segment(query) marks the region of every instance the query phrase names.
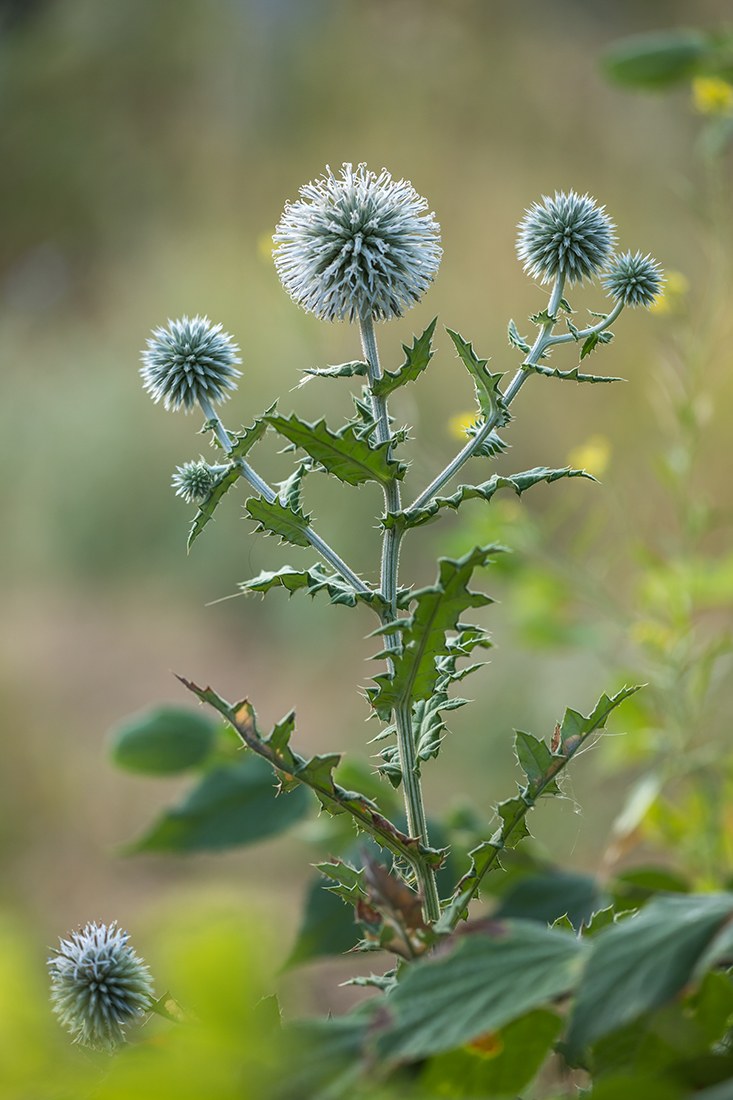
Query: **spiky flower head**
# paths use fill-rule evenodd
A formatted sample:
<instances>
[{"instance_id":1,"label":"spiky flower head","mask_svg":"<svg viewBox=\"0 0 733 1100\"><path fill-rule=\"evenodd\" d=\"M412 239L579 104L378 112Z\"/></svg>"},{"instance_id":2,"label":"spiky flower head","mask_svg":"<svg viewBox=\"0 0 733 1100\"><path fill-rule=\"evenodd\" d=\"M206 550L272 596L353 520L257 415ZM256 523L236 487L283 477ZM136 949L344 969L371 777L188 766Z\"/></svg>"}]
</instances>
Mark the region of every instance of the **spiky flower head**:
<instances>
[{"instance_id":1,"label":"spiky flower head","mask_svg":"<svg viewBox=\"0 0 733 1100\"><path fill-rule=\"evenodd\" d=\"M624 306L652 306L662 292L664 280L661 266L649 254L643 257L639 250L633 255L629 252L614 257L602 280L604 286L615 300L623 302Z\"/></svg>"},{"instance_id":2,"label":"spiky flower head","mask_svg":"<svg viewBox=\"0 0 733 1100\"><path fill-rule=\"evenodd\" d=\"M176 490L176 495L182 497L188 503L199 503L206 499L211 491L218 473L222 471L225 467L212 467L202 459L198 461L187 462L181 467L177 467L172 479L172 485Z\"/></svg>"},{"instance_id":3,"label":"spiky flower head","mask_svg":"<svg viewBox=\"0 0 733 1100\"><path fill-rule=\"evenodd\" d=\"M230 335L222 331L222 324L212 324L206 316L197 316L190 320L186 315L174 322L169 319L167 329L157 327L147 342L148 348L140 354L143 364L140 371L145 387L156 403L163 399L165 408L176 410L182 406L186 412L203 401L217 403L227 400L227 390L236 389L235 379L241 375L234 365L242 362L236 353L240 350Z\"/></svg>"},{"instance_id":4,"label":"spiky flower head","mask_svg":"<svg viewBox=\"0 0 733 1100\"><path fill-rule=\"evenodd\" d=\"M546 283L557 276L563 276L569 284L582 283L584 278L591 278L601 270L611 254L615 240L614 224L605 212L605 207L599 207L592 197L571 192L556 192L554 199L544 195L542 204L534 203L518 226L517 252L526 272Z\"/></svg>"},{"instance_id":5,"label":"spiky flower head","mask_svg":"<svg viewBox=\"0 0 733 1100\"><path fill-rule=\"evenodd\" d=\"M53 1010L67 1030L74 1035L74 1041L99 1050L109 1050L124 1041L123 1026L144 1014L150 1007L153 997L153 985L148 967L128 943L128 932L118 929L115 921L110 925L90 923L67 940L61 939L56 955L48 960L51 977L51 999Z\"/></svg>"},{"instance_id":6,"label":"spiky flower head","mask_svg":"<svg viewBox=\"0 0 733 1100\"><path fill-rule=\"evenodd\" d=\"M385 169L378 176L361 163L354 171L351 164L344 164L339 179L328 168L325 176L300 188L301 199L287 204L272 240L278 245L274 253L276 268L284 287L296 302L325 321L364 318L387 320L400 315L418 301L434 279L442 254L439 226L432 213L427 213L427 203L406 180L395 181Z\"/></svg>"}]
</instances>

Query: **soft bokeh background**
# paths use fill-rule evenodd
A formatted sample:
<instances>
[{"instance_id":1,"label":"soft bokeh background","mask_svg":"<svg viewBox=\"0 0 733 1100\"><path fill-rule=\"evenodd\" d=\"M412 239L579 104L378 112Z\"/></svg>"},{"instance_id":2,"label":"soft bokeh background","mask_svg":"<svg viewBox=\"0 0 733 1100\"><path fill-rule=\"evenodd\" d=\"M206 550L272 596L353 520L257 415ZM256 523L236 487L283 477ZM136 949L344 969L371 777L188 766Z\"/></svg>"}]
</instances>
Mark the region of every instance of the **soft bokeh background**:
<instances>
[{"instance_id":1,"label":"soft bokeh background","mask_svg":"<svg viewBox=\"0 0 733 1100\"><path fill-rule=\"evenodd\" d=\"M0 900L44 944L85 919L119 919L143 940L168 905L184 907L204 893L277 909L284 958L297 925L299 900L314 854L303 837L217 857L119 859L114 848L140 830L186 784L131 778L111 770L104 743L107 729L130 712L157 701L185 702L171 670L214 684L225 697L250 696L266 725L296 707L299 745L311 751L346 749L367 758L366 705L355 688L367 679L369 615L295 597L220 600L258 570L311 559L253 534L234 492L188 557L184 547L191 511L169 489L172 468L202 451L198 418L166 414L144 395L137 373L139 351L151 327L188 311L219 319L242 345L244 378L226 413L229 424L247 423L278 396L282 410L338 418L350 412L347 384L316 382L293 394L303 367L341 362L359 355L355 329L321 324L295 307L280 288L270 257L270 236L285 201L329 165L361 161L411 179L441 222L445 255L437 283L418 308L378 333L385 366L399 366L401 344L438 314L503 371L517 363L506 342L506 325L543 307L546 295L524 277L514 255L514 228L526 205L556 188L590 191L617 220L622 246L646 250L702 288L708 263L688 197L702 180L695 145L698 122L686 92L639 97L606 85L597 58L606 43L639 30L684 25L718 26L730 11L721 0L323 0L20 0L5 4L0 43L0 446L2 521L0 548ZM630 380L619 387L573 387L534 378L518 399L501 472L566 463L571 450L600 434L612 453L602 488L579 480L536 489L522 507L561 517L612 507L621 585L629 530L662 528L668 518L652 473L659 440L651 378L665 319L638 312L619 321L616 342L593 365ZM587 647L518 648L511 591L486 617L500 646L470 689L478 704L455 715L443 757L425 768L428 800L435 814L466 792L484 815L513 789L512 725L545 735L565 704L587 709L614 675ZM471 386L442 335L428 377L394 397L394 414L417 433L410 479L417 492L458 447L449 420L471 406ZM592 756L576 765L568 799L537 814L532 828L555 858L593 869L625 790ZM375 576L377 492L313 478L306 497L323 533L356 568ZM429 583L437 553L470 548L471 505L462 524L450 519L410 536L402 579ZM726 405L722 400L708 428L706 480L724 508L731 506ZM341 964L325 963L291 980L293 1002L321 1010L343 1004L332 980ZM290 464L269 438L257 452L257 467L271 480L286 476ZM575 293L574 308L603 308L600 288Z\"/></svg>"}]
</instances>

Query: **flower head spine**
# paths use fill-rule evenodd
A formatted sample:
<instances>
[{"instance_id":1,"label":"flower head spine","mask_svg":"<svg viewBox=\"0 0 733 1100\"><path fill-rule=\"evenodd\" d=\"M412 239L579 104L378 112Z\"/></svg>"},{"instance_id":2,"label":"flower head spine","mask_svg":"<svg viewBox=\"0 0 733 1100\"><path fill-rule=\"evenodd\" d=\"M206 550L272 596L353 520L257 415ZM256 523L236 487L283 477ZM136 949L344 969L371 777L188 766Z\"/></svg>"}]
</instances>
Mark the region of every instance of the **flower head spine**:
<instances>
[{"instance_id":1,"label":"flower head spine","mask_svg":"<svg viewBox=\"0 0 733 1100\"><path fill-rule=\"evenodd\" d=\"M558 276L564 277L569 284L582 283L584 278L591 278L602 269L612 252L615 239L615 226L605 212L605 207L599 207L592 197L571 192L556 192L554 199L544 195L542 204L534 203L518 226L517 252L526 272L546 282Z\"/></svg>"},{"instance_id":2,"label":"flower head spine","mask_svg":"<svg viewBox=\"0 0 733 1100\"><path fill-rule=\"evenodd\" d=\"M441 259L440 228L432 213L426 213L427 203L406 180L395 181L385 169L378 176L361 164L354 171L351 164L345 164L338 179L329 168L323 177L300 188L302 198L286 206L273 238L277 246L274 255L277 271L286 290L296 302L321 319L330 321L371 317L378 321L400 316L421 298L435 277Z\"/></svg>"},{"instance_id":3,"label":"flower head spine","mask_svg":"<svg viewBox=\"0 0 733 1100\"><path fill-rule=\"evenodd\" d=\"M614 258L602 279L603 285L615 300L623 302L624 306L634 307L641 305L648 307L653 305L663 290L664 279L661 266L649 255L643 256L639 250L634 255L629 251Z\"/></svg>"},{"instance_id":4,"label":"flower head spine","mask_svg":"<svg viewBox=\"0 0 733 1100\"><path fill-rule=\"evenodd\" d=\"M142 1016L150 1007L153 997L153 983L147 966L128 943L128 932L118 929L115 921L110 925L90 923L66 940L61 939L56 955L48 960L51 977L51 999L53 1011L78 1043L100 1050L110 1050L124 1041L124 1025Z\"/></svg>"},{"instance_id":5,"label":"flower head spine","mask_svg":"<svg viewBox=\"0 0 733 1100\"><path fill-rule=\"evenodd\" d=\"M219 404L228 398L227 390L236 389L235 379L241 375L234 365L242 362L237 354L239 349L230 335L222 331L222 324L212 324L207 317L197 316L191 319L184 315L180 320L168 321L168 327L155 329L141 356L143 364L140 371L145 387L156 403L162 399L166 408L175 410L181 407L187 412L202 400Z\"/></svg>"}]
</instances>

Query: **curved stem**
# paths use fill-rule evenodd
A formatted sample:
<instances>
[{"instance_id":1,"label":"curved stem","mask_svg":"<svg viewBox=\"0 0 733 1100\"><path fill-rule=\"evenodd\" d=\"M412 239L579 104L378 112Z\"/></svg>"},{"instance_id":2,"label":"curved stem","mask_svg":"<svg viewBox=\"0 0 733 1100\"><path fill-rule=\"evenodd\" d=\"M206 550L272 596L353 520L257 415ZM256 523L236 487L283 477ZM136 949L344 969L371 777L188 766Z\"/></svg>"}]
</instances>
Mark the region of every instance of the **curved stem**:
<instances>
[{"instance_id":1,"label":"curved stem","mask_svg":"<svg viewBox=\"0 0 733 1100\"><path fill-rule=\"evenodd\" d=\"M409 836L420 838L423 845L428 846L429 841L412 725L411 705L408 701L395 710L395 722ZM397 527L385 529L383 536L380 591L390 609L381 615L383 623L394 621L397 612L396 601L401 534ZM421 862L414 862L413 865L422 897L425 920L435 922L440 917L440 906L434 870ZM373 317L369 315L360 318L361 337L371 387L382 377L374 328ZM386 398L372 393L372 405L377 442L383 443L392 440ZM395 478L384 487L385 508L387 512L398 512L401 507L400 485ZM386 649L399 649L400 637L391 633L386 638ZM394 672L394 664L389 660L390 669Z\"/></svg>"},{"instance_id":2,"label":"curved stem","mask_svg":"<svg viewBox=\"0 0 733 1100\"><path fill-rule=\"evenodd\" d=\"M350 568L339 556L309 525L303 532L310 543L341 577L358 592L366 594L373 591ZM269 503L273 503L277 498L277 494L257 473L244 458L236 457L234 461L250 485ZM213 428L225 453L230 454L232 449L232 442L218 415L209 401L204 398L199 401L202 410L208 421L213 423Z\"/></svg>"},{"instance_id":3,"label":"curved stem","mask_svg":"<svg viewBox=\"0 0 733 1100\"><path fill-rule=\"evenodd\" d=\"M587 338L603 331L610 326L613 322L620 314L624 307L623 301L619 301L614 307L607 317L597 324L589 327L576 333L567 333L559 335L550 335L545 346L553 346L560 344Z\"/></svg>"}]
</instances>

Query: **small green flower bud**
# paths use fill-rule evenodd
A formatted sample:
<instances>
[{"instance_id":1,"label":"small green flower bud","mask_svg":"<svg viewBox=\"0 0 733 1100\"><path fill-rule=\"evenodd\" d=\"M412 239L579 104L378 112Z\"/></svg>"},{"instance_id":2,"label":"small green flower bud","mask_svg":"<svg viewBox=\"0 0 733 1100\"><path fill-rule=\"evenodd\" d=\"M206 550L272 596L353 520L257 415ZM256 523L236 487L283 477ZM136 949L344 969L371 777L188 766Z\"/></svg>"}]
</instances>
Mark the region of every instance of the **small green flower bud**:
<instances>
[{"instance_id":1,"label":"small green flower bud","mask_svg":"<svg viewBox=\"0 0 733 1100\"><path fill-rule=\"evenodd\" d=\"M556 193L554 199L543 195L543 204L534 203L518 226L517 252L526 272L545 282L562 275L570 284L583 283L583 278L591 278L600 271L611 255L615 238L615 225L605 213L605 207L599 207L589 195L580 196L573 191Z\"/></svg>"},{"instance_id":2,"label":"small green flower bud","mask_svg":"<svg viewBox=\"0 0 733 1100\"><path fill-rule=\"evenodd\" d=\"M639 250L633 256L630 251L619 256L614 257L602 280L603 285L614 299L622 302L626 306L635 307L639 305L652 306L662 291L664 280L661 266L649 255L643 256Z\"/></svg>"},{"instance_id":3,"label":"small green flower bud","mask_svg":"<svg viewBox=\"0 0 733 1100\"><path fill-rule=\"evenodd\" d=\"M153 331L153 337L147 341L148 346L141 356L143 366L140 371L145 387L156 403L163 399L165 408L175 410L182 406L187 413L203 399L217 404L227 399L226 390L236 389L235 379L241 375L234 365L242 362L236 353L240 350L229 334L222 332L222 324L213 325L207 317L196 316L192 320L185 316L180 320L168 322L168 329L158 328Z\"/></svg>"},{"instance_id":4,"label":"small green flower bud","mask_svg":"<svg viewBox=\"0 0 733 1100\"><path fill-rule=\"evenodd\" d=\"M188 503L199 503L206 499L210 493L217 475L223 467L211 467L203 459L185 463L182 467L178 467L172 478L172 487L176 489L176 495L182 497Z\"/></svg>"},{"instance_id":5,"label":"small green flower bud","mask_svg":"<svg viewBox=\"0 0 733 1100\"><path fill-rule=\"evenodd\" d=\"M300 188L302 199L287 205L272 240L279 246L273 254L279 277L291 297L303 308L328 321L371 317L381 321L400 316L420 299L433 281L442 255L439 226L432 213L426 213L427 203L406 180L395 181L385 169L378 176L361 163L355 171L345 163L338 180L328 168L326 176Z\"/></svg>"},{"instance_id":6,"label":"small green flower bud","mask_svg":"<svg viewBox=\"0 0 733 1100\"><path fill-rule=\"evenodd\" d=\"M51 999L53 1011L78 1043L99 1050L110 1050L124 1041L123 1026L145 1014L153 1001L153 986L148 967L128 944L128 933L118 928L115 922L108 926L90 923L66 940L61 940L56 956L47 960L51 976Z\"/></svg>"}]
</instances>

